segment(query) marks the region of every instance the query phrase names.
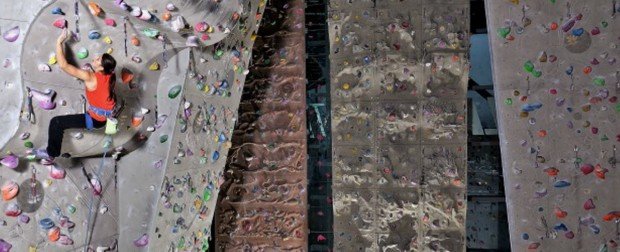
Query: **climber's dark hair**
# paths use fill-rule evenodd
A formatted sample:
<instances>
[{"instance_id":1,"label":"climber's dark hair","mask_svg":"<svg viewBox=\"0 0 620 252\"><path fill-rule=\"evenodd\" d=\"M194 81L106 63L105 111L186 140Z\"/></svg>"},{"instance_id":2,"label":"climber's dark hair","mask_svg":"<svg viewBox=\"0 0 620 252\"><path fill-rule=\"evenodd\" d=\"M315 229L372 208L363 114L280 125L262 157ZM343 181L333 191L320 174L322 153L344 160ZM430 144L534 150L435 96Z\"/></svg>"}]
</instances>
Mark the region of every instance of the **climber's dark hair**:
<instances>
[{"instance_id":1,"label":"climber's dark hair","mask_svg":"<svg viewBox=\"0 0 620 252\"><path fill-rule=\"evenodd\" d=\"M115 70L116 66L116 60L110 54L104 53L101 58L101 64L103 68L103 73L107 75L114 75L110 77L109 90L109 95L108 100L116 100L116 95L114 91L116 82Z\"/></svg>"}]
</instances>

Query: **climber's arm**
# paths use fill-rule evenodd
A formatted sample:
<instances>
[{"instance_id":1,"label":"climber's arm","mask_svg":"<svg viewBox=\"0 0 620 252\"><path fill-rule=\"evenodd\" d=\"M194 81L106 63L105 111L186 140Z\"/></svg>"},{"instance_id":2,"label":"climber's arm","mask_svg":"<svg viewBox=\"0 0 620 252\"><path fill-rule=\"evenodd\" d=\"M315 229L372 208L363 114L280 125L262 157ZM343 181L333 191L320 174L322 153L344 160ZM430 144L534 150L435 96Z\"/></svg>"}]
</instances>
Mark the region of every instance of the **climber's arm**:
<instances>
[{"instance_id":1,"label":"climber's arm","mask_svg":"<svg viewBox=\"0 0 620 252\"><path fill-rule=\"evenodd\" d=\"M69 31L65 28L62 33L57 40L56 51L57 60L60 67L63 71L72 76L87 82L91 81L93 77L91 73L78 68L68 63L64 51L64 43L68 36Z\"/></svg>"}]
</instances>

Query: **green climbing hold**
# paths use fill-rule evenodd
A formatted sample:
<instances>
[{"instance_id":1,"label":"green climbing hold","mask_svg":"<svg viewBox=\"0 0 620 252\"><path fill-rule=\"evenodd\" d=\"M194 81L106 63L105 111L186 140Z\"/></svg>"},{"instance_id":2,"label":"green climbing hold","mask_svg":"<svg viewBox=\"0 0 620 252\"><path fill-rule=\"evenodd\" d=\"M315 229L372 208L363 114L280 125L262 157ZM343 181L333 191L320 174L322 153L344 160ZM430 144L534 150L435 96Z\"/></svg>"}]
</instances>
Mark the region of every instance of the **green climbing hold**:
<instances>
[{"instance_id":1,"label":"green climbing hold","mask_svg":"<svg viewBox=\"0 0 620 252\"><path fill-rule=\"evenodd\" d=\"M67 211L71 213L72 214L76 212L76 207L74 205L70 205L67 207Z\"/></svg>"},{"instance_id":2,"label":"green climbing hold","mask_svg":"<svg viewBox=\"0 0 620 252\"><path fill-rule=\"evenodd\" d=\"M168 135L161 135L159 139L160 143L165 143L168 139Z\"/></svg>"},{"instance_id":3,"label":"green climbing hold","mask_svg":"<svg viewBox=\"0 0 620 252\"><path fill-rule=\"evenodd\" d=\"M215 55L219 57L223 56L224 52L224 51L220 49L216 51L215 54Z\"/></svg>"},{"instance_id":4,"label":"green climbing hold","mask_svg":"<svg viewBox=\"0 0 620 252\"><path fill-rule=\"evenodd\" d=\"M503 38L506 38L509 33L510 33L511 29L510 27L500 27L502 28L498 28L497 31L498 35Z\"/></svg>"},{"instance_id":5,"label":"green climbing hold","mask_svg":"<svg viewBox=\"0 0 620 252\"><path fill-rule=\"evenodd\" d=\"M209 250L209 246L208 241L204 240L203 240L201 250L201 252L208 252Z\"/></svg>"},{"instance_id":6,"label":"green climbing hold","mask_svg":"<svg viewBox=\"0 0 620 252\"><path fill-rule=\"evenodd\" d=\"M556 2L556 0L550 0L550 2L555 4Z\"/></svg>"},{"instance_id":7,"label":"green climbing hold","mask_svg":"<svg viewBox=\"0 0 620 252\"><path fill-rule=\"evenodd\" d=\"M593 79L593 83L598 86L605 86L605 79L602 77L596 77Z\"/></svg>"},{"instance_id":8,"label":"green climbing hold","mask_svg":"<svg viewBox=\"0 0 620 252\"><path fill-rule=\"evenodd\" d=\"M34 146L32 142L30 141L26 141L24 144L25 147L28 148L33 148Z\"/></svg>"},{"instance_id":9,"label":"green climbing hold","mask_svg":"<svg viewBox=\"0 0 620 252\"><path fill-rule=\"evenodd\" d=\"M85 48L81 48L77 53L77 57L80 59L84 59L88 57L89 55L89 51Z\"/></svg>"},{"instance_id":10,"label":"green climbing hold","mask_svg":"<svg viewBox=\"0 0 620 252\"><path fill-rule=\"evenodd\" d=\"M513 100L510 98L508 98L503 102L507 105L512 105L513 104Z\"/></svg>"},{"instance_id":11,"label":"green climbing hold","mask_svg":"<svg viewBox=\"0 0 620 252\"><path fill-rule=\"evenodd\" d=\"M199 163L202 164L206 164L207 162L207 158L205 157L201 157Z\"/></svg>"},{"instance_id":12,"label":"green climbing hold","mask_svg":"<svg viewBox=\"0 0 620 252\"><path fill-rule=\"evenodd\" d=\"M531 73L533 72L534 68L534 64L530 61L528 59L527 63L526 61L523 67L526 72Z\"/></svg>"},{"instance_id":13,"label":"green climbing hold","mask_svg":"<svg viewBox=\"0 0 620 252\"><path fill-rule=\"evenodd\" d=\"M608 26L608 22L604 21L601 23L601 24L603 28L606 28Z\"/></svg>"},{"instance_id":14,"label":"green climbing hold","mask_svg":"<svg viewBox=\"0 0 620 252\"><path fill-rule=\"evenodd\" d=\"M168 97L171 99L173 99L177 97L180 93L182 88L181 85L178 85L171 88L168 93Z\"/></svg>"},{"instance_id":15,"label":"green climbing hold","mask_svg":"<svg viewBox=\"0 0 620 252\"><path fill-rule=\"evenodd\" d=\"M532 72L532 75L537 78L541 76L542 74L542 72L540 71L536 71Z\"/></svg>"},{"instance_id":16,"label":"green climbing hold","mask_svg":"<svg viewBox=\"0 0 620 252\"><path fill-rule=\"evenodd\" d=\"M157 37L159 35L159 31L156 29L150 28L146 28L143 30L143 34L148 37L153 38Z\"/></svg>"},{"instance_id":17,"label":"green climbing hold","mask_svg":"<svg viewBox=\"0 0 620 252\"><path fill-rule=\"evenodd\" d=\"M610 139L606 136L608 135L604 135L601 137L601 141L606 141Z\"/></svg>"},{"instance_id":18,"label":"green climbing hold","mask_svg":"<svg viewBox=\"0 0 620 252\"><path fill-rule=\"evenodd\" d=\"M184 236L182 236L179 241L177 247L179 249L184 249L185 247L185 240Z\"/></svg>"},{"instance_id":19,"label":"green climbing hold","mask_svg":"<svg viewBox=\"0 0 620 252\"><path fill-rule=\"evenodd\" d=\"M579 157L577 158L576 159L575 163L579 164L583 162L583 159Z\"/></svg>"},{"instance_id":20,"label":"green climbing hold","mask_svg":"<svg viewBox=\"0 0 620 252\"><path fill-rule=\"evenodd\" d=\"M205 201L205 202L210 200L211 196L211 190L209 188L205 188L203 195L203 201Z\"/></svg>"},{"instance_id":21,"label":"green climbing hold","mask_svg":"<svg viewBox=\"0 0 620 252\"><path fill-rule=\"evenodd\" d=\"M616 112L620 112L620 103L616 104L615 108Z\"/></svg>"}]
</instances>

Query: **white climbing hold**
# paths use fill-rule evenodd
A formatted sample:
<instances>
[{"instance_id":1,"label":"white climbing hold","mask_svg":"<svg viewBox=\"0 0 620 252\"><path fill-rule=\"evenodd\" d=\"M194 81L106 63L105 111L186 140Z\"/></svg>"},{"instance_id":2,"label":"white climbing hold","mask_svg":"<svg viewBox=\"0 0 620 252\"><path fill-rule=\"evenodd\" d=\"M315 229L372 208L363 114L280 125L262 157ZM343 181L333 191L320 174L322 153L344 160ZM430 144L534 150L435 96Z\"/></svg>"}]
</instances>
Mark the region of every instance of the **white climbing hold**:
<instances>
[{"instance_id":1,"label":"white climbing hold","mask_svg":"<svg viewBox=\"0 0 620 252\"><path fill-rule=\"evenodd\" d=\"M39 64L38 66L38 70L44 72L51 72L51 69L49 65L45 64L41 63L43 64Z\"/></svg>"}]
</instances>

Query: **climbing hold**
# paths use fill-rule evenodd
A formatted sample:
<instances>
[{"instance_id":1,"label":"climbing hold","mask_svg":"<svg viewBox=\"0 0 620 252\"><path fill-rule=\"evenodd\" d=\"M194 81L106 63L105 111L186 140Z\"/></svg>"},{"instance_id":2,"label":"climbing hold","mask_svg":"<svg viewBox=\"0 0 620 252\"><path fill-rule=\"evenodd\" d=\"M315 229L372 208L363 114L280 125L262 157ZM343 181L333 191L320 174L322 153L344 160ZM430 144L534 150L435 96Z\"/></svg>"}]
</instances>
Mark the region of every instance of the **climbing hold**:
<instances>
[{"instance_id":1,"label":"climbing hold","mask_svg":"<svg viewBox=\"0 0 620 252\"><path fill-rule=\"evenodd\" d=\"M97 178L93 177L92 177L89 182L93 190L94 195L96 196L100 196L102 192L102 187L101 183Z\"/></svg>"},{"instance_id":2,"label":"climbing hold","mask_svg":"<svg viewBox=\"0 0 620 252\"><path fill-rule=\"evenodd\" d=\"M532 73L534 69L534 65L531 61L527 60L529 61L525 62L523 67L526 72Z\"/></svg>"},{"instance_id":3,"label":"climbing hold","mask_svg":"<svg viewBox=\"0 0 620 252\"><path fill-rule=\"evenodd\" d=\"M131 39L131 43L135 46L140 46L140 41L136 35L133 35Z\"/></svg>"},{"instance_id":4,"label":"climbing hold","mask_svg":"<svg viewBox=\"0 0 620 252\"><path fill-rule=\"evenodd\" d=\"M156 38L159 34L159 30L151 28L146 28L142 31L144 35L150 38Z\"/></svg>"},{"instance_id":5,"label":"climbing hold","mask_svg":"<svg viewBox=\"0 0 620 252\"><path fill-rule=\"evenodd\" d=\"M52 228L48 230L47 237L48 235L48 240L52 242L56 242L60 237L60 228L58 227L52 227Z\"/></svg>"},{"instance_id":6,"label":"climbing hold","mask_svg":"<svg viewBox=\"0 0 620 252\"><path fill-rule=\"evenodd\" d=\"M76 212L76 207L74 205L70 205L68 206L67 207L67 211L72 214Z\"/></svg>"},{"instance_id":7,"label":"climbing hold","mask_svg":"<svg viewBox=\"0 0 620 252\"><path fill-rule=\"evenodd\" d=\"M603 220L606 221L610 221L618 219L620 219L620 211L613 211L603 216Z\"/></svg>"},{"instance_id":8,"label":"climbing hold","mask_svg":"<svg viewBox=\"0 0 620 252\"><path fill-rule=\"evenodd\" d=\"M49 65L45 64L41 63L43 64L39 64L38 66L38 70L42 72L51 72L51 69Z\"/></svg>"},{"instance_id":9,"label":"climbing hold","mask_svg":"<svg viewBox=\"0 0 620 252\"><path fill-rule=\"evenodd\" d=\"M107 37L103 37L105 38L103 39L106 44L111 44L112 42L111 38L109 36L105 36Z\"/></svg>"},{"instance_id":10,"label":"climbing hold","mask_svg":"<svg viewBox=\"0 0 620 252\"><path fill-rule=\"evenodd\" d=\"M509 33L510 33L511 29L510 27L501 27L497 29L497 34L502 38L506 38Z\"/></svg>"},{"instance_id":11,"label":"climbing hold","mask_svg":"<svg viewBox=\"0 0 620 252\"><path fill-rule=\"evenodd\" d=\"M155 61L149 66L149 70L154 71L156 71L160 69L160 66L157 61Z\"/></svg>"},{"instance_id":12,"label":"climbing hold","mask_svg":"<svg viewBox=\"0 0 620 252\"><path fill-rule=\"evenodd\" d=\"M102 10L100 6L94 2L92 1L90 1L88 5L89 10L91 14L95 16L99 16L102 12Z\"/></svg>"},{"instance_id":13,"label":"climbing hold","mask_svg":"<svg viewBox=\"0 0 620 252\"><path fill-rule=\"evenodd\" d=\"M7 181L2 187L1 189L2 197L4 201L8 201L14 198L15 198L19 191L19 186L16 182L12 181Z\"/></svg>"},{"instance_id":14,"label":"climbing hold","mask_svg":"<svg viewBox=\"0 0 620 252\"><path fill-rule=\"evenodd\" d=\"M74 241L69 237L65 235L60 235L59 239L57 241L58 244L66 246L73 245L74 243Z\"/></svg>"},{"instance_id":15,"label":"climbing hold","mask_svg":"<svg viewBox=\"0 0 620 252\"><path fill-rule=\"evenodd\" d=\"M594 171L594 167L590 164L586 164L582 165L580 169L581 169L582 173L585 175L589 174Z\"/></svg>"},{"instance_id":16,"label":"climbing hold","mask_svg":"<svg viewBox=\"0 0 620 252\"><path fill-rule=\"evenodd\" d=\"M20 32L20 28L17 26L16 26L12 28L3 33L3 37L6 41L10 42L14 42L19 38Z\"/></svg>"},{"instance_id":17,"label":"climbing hold","mask_svg":"<svg viewBox=\"0 0 620 252\"><path fill-rule=\"evenodd\" d=\"M195 26L194 28L196 32L205 32L209 27L209 26L206 22L202 21L203 22L198 22Z\"/></svg>"},{"instance_id":18,"label":"climbing hold","mask_svg":"<svg viewBox=\"0 0 620 252\"><path fill-rule=\"evenodd\" d=\"M543 51L539 54L538 58L539 62L547 62L548 57L545 51Z\"/></svg>"},{"instance_id":19,"label":"climbing hold","mask_svg":"<svg viewBox=\"0 0 620 252\"><path fill-rule=\"evenodd\" d=\"M4 166L8 168L13 169L17 168L18 164L19 164L19 160L17 156L12 154L10 154L2 158L0 158L0 165Z\"/></svg>"},{"instance_id":20,"label":"climbing hold","mask_svg":"<svg viewBox=\"0 0 620 252\"><path fill-rule=\"evenodd\" d=\"M534 242L536 243L532 243L528 245L528 249L530 250L534 250L539 249L537 248L541 245L540 244L539 242Z\"/></svg>"},{"instance_id":21,"label":"climbing hold","mask_svg":"<svg viewBox=\"0 0 620 252\"><path fill-rule=\"evenodd\" d=\"M559 25L555 22L552 22L550 25L550 29L555 31L556 29L557 31L558 26Z\"/></svg>"},{"instance_id":22,"label":"climbing hold","mask_svg":"<svg viewBox=\"0 0 620 252\"><path fill-rule=\"evenodd\" d=\"M510 98L506 98L508 99L505 99L504 103L507 105L512 105L513 103L512 99Z\"/></svg>"},{"instance_id":23,"label":"climbing hold","mask_svg":"<svg viewBox=\"0 0 620 252\"><path fill-rule=\"evenodd\" d=\"M147 245L149 241L148 236L148 234L144 234L139 238L137 239L133 242L136 247L143 247Z\"/></svg>"},{"instance_id":24,"label":"climbing hold","mask_svg":"<svg viewBox=\"0 0 620 252\"><path fill-rule=\"evenodd\" d=\"M48 60L48 65L53 65L57 63L57 58L55 54L51 54Z\"/></svg>"},{"instance_id":25,"label":"climbing hold","mask_svg":"<svg viewBox=\"0 0 620 252\"><path fill-rule=\"evenodd\" d=\"M174 11L176 10L176 6L172 3L169 3L166 5L166 9L169 11Z\"/></svg>"},{"instance_id":26,"label":"climbing hold","mask_svg":"<svg viewBox=\"0 0 620 252\"><path fill-rule=\"evenodd\" d=\"M142 61L141 57L137 56L139 55L135 55L133 56L132 56L131 60L137 63L141 63Z\"/></svg>"},{"instance_id":27,"label":"climbing hold","mask_svg":"<svg viewBox=\"0 0 620 252\"><path fill-rule=\"evenodd\" d=\"M53 26L57 27L58 28L63 29L67 27L67 22L64 18L60 18L58 19L53 22Z\"/></svg>"},{"instance_id":28,"label":"climbing hold","mask_svg":"<svg viewBox=\"0 0 620 252\"><path fill-rule=\"evenodd\" d=\"M22 213L22 214L19 215L18 218L19 221L24 224L28 224L30 220L30 217L27 215Z\"/></svg>"},{"instance_id":29,"label":"climbing hold","mask_svg":"<svg viewBox=\"0 0 620 252\"><path fill-rule=\"evenodd\" d=\"M580 36L584 33L584 29L582 28L578 28L580 29L574 29L572 30L572 34L575 36Z\"/></svg>"},{"instance_id":30,"label":"climbing hold","mask_svg":"<svg viewBox=\"0 0 620 252\"><path fill-rule=\"evenodd\" d=\"M65 15L65 14L60 7L56 7L52 9L51 13L55 15Z\"/></svg>"},{"instance_id":31,"label":"climbing hold","mask_svg":"<svg viewBox=\"0 0 620 252\"><path fill-rule=\"evenodd\" d=\"M134 77L134 75L132 71L124 67L123 67L121 71L121 79L124 84L130 84Z\"/></svg>"},{"instance_id":32,"label":"climbing hold","mask_svg":"<svg viewBox=\"0 0 620 252\"><path fill-rule=\"evenodd\" d=\"M89 50L83 47L79 49L77 53L77 57L80 59L84 59L88 57L89 55Z\"/></svg>"},{"instance_id":33,"label":"climbing hold","mask_svg":"<svg viewBox=\"0 0 620 252\"><path fill-rule=\"evenodd\" d=\"M171 23L171 28L174 32L178 32L186 26L185 20L181 16L177 16Z\"/></svg>"},{"instance_id":34,"label":"climbing hold","mask_svg":"<svg viewBox=\"0 0 620 252\"><path fill-rule=\"evenodd\" d=\"M576 236L575 235L573 231L569 231L564 234L567 239L572 239Z\"/></svg>"},{"instance_id":35,"label":"climbing hold","mask_svg":"<svg viewBox=\"0 0 620 252\"><path fill-rule=\"evenodd\" d=\"M206 189L205 187L203 194L203 198L202 198L205 202L210 200L211 196L211 190L207 187Z\"/></svg>"},{"instance_id":36,"label":"climbing hold","mask_svg":"<svg viewBox=\"0 0 620 252\"><path fill-rule=\"evenodd\" d=\"M139 17L138 18L144 21L150 21L152 18L152 14L147 10L142 10L142 11Z\"/></svg>"},{"instance_id":37,"label":"climbing hold","mask_svg":"<svg viewBox=\"0 0 620 252\"><path fill-rule=\"evenodd\" d=\"M168 95L169 98L172 99L176 98L180 93L182 89L182 86L180 85L176 85L169 90Z\"/></svg>"},{"instance_id":38,"label":"climbing hold","mask_svg":"<svg viewBox=\"0 0 620 252\"><path fill-rule=\"evenodd\" d=\"M66 174L66 171L62 168L58 167L55 165L48 165L46 166L50 172L49 175L54 179L64 179Z\"/></svg>"},{"instance_id":39,"label":"climbing hold","mask_svg":"<svg viewBox=\"0 0 620 252\"><path fill-rule=\"evenodd\" d=\"M537 78L538 78L542 75L542 71L536 70L532 72L532 75Z\"/></svg>"},{"instance_id":40,"label":"climbing hold","mask_svg":"<svg viewBox=\"0 0 620 252\"><path fill-rule=\"evenodd\" d=\"M548 176L553 177L557 176L559 172L559 169L558 169L554 167L550 167L543 170L543 171L547 173Z\"/></svg>"},{"instance_id":41,"label":"climbing hold","mask_svg":"<svg viewBox=\"0 0 620 252\"><path fill-rule=\"evenodd\" d=\"M573 66L569 66L566 70L565 73L568 75L572 75L574 67L573 69Z\"/></svg>"},{"instance_id":42,"label":"climbing hold","mask_svg":"<svg viewBox=\"0 0 620 252\"><path fill-rule=\"evenodd\" d=\"M568 231L568 229L564 223L559 223L555 225L554 228L555 231Z\"/></svg>"},{"instance_id":43,"label":"climbing hold","mask_svg":"<svg viewBox=\"0 0 620 252\"><path fill-rule=\"evenodd\" d=\"M586 200L583 206L585 210L590 210L595 208L595 207L594 203L592 199L587 199L589 200Z\"/></svg>"},{"instance_id":44,"label":"climbing hold","mask_svg":"<svg viewBox=\"0 0 620 252\"><path fill-rule=\"evenodd\" d=\"M116 26L116 23L114 19L110 18L106 18L104 21L105 24L109 26L114 27Z\"/></svg>"},{"instance_id":45,"label":"climbing hold","mask_svg":"<svg viewBox=\"0 0 620 252\"><path fill-rule=\"evenodd\" d=\"M592 67L590 66L586 66L585 68L584 66L583 73L587 75L588 74L592 72Z\"/></svg>"},{"instance_id":46,"label":"climbing hold","mask_svg":"<svg viewBox=\"0 0 620 252\"><path fill-rule=\"evenodd\" d=\"M605 79L604 77L598 76L593 79L593 84L597 86L605 86Z\"/></svg>"},{"instance_id":47,"label":"climbing hold","mask_svg":"<svg viewBox=\"0 0 620 252\"><path fill-rule=\"evenodd\" d=\"M559 180L554 183L554 187L558 188L562 188L570 186L572 184L569 181L565 180Z\"/></svg>"},{"instance_id":48,"label":"climbing hold","mask_svg":"<svg viewBox=\"0 0 620 252\"><path fill-rule=\"evenodd\" d=\"M538 102L533 102L535 103L530 103L522 105L521 110L527 112L531 112L540 109L543 105L542 103Z\"/></svg>"},{"instance_id":49,"label":"climbing hold","mask_svg":"<svg viewBox=\"0 0 620 252\"><path fill-rule=\"evenodd\" d=\"M100 35L99 31L95 30L90 30L92 31L89 31L88 35L89 39L94 40L101 38L101 33Z\"/></svg>"},{"instance_id":50,"label":"climbing hold","mask_svg":"<svg viewBox=\"0 0 620 252\"><path fill-rule=\"evenodd\" d=\"M22 212L18 204L17 203L11 202L12 203L8 203L6 207L4 212L6 216L11 217L15 217L19 216Z\"/></svg>"},{"instance_id":51,"label":"climbing hold","mask_svg":"<svg viewBox=\"0 0 620 252\"><path fill-rule=\"evenodd\" d=\"M599 164L598 163L595 167L595 174L599 179L604 180L606 174L609 170L605 168L601 168L603 167Z\"/></svg>"},{"instance_id":52,"label":"climbing hold","mask_svg":"<svg viewBox=\"0 0 620 252\"><path fill-rule=\"evenodd\" d=\"M214 151L212 156L212 160L215 161L217 161L219 158L219 153L218 151Z\"/></svg>"},{"instance_id":53,"label":"climbing hold","mask_svg":"<svg viewBox=\"0 0 620 252\"><path fill-rule=\"evenodd\" d=\"M162 18L164 21L168 21L170 20L172 16L170 12L167 11L163 13Z\"/></svg>"},{"instance_id":54,"label":"climbing hold","mask_svg":"<svg viewBox=\"0 0 620 252\"><path fill-rule=\"evenodd\" d=\"M161 135L159 139L160 143L165 143L168 139L168 135Z\"/></svg>"}]
</instances>

